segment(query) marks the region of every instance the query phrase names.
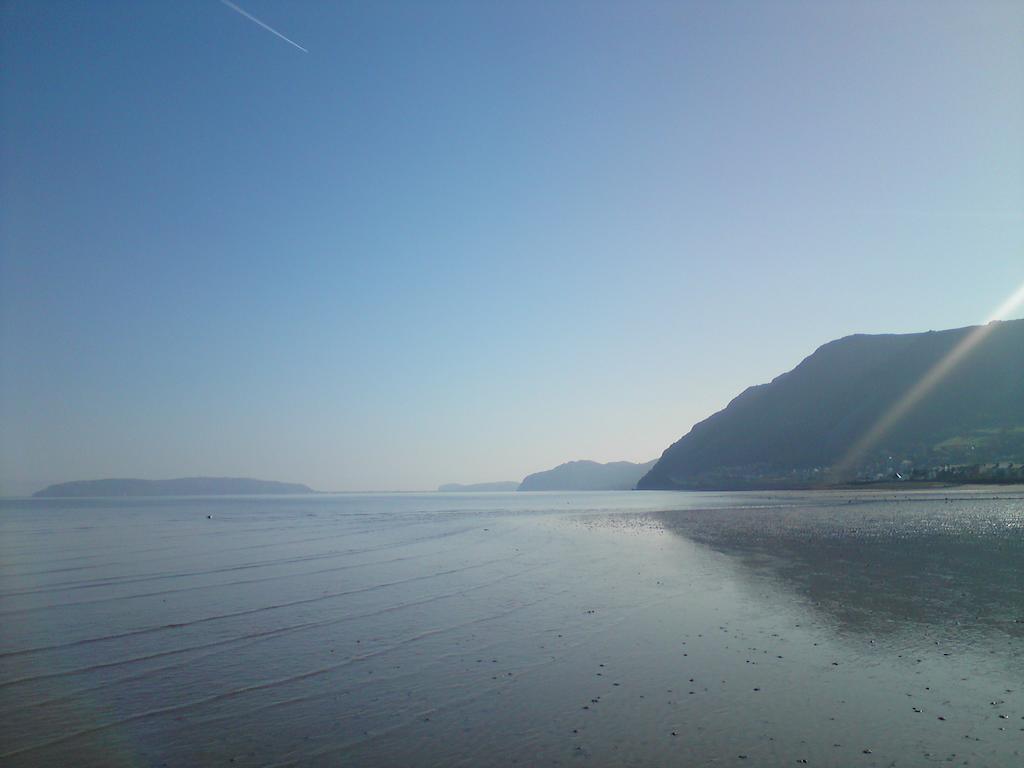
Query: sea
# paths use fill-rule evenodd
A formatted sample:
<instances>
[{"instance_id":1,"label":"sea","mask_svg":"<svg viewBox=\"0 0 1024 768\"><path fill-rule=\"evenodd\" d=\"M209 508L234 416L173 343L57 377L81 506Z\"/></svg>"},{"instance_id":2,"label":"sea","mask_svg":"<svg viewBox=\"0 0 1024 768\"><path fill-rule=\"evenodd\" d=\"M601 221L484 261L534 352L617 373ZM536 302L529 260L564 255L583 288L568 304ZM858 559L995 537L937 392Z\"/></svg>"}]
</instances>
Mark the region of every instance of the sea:
<instances>
[{"instance_id":1,"label":"sea","mask_svg":"<svg viewBox=\"0 0 1024 768\"><path fill-rule=\"evenodd\" d=\"M0 766L821 766L1024 766L1024 491L972 490L668 493L652 492L355 494L209 498L7 499L0 502Z\"/></svg>"}]
</instances>

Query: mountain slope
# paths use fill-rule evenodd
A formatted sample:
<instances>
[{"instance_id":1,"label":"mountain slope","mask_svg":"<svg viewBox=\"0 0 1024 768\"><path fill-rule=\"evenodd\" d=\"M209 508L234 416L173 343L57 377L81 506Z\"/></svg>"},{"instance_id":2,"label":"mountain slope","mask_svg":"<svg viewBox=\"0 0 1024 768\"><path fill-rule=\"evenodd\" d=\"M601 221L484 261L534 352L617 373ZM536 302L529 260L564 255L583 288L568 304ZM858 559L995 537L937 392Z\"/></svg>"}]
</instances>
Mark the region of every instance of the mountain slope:
<instances>
[{"instance_id":1,"label":"mountain slope","mask_svg":"<svg viewBox=\"0 0 1024 768\"><path fill-rule=\"evenodd\" d=\"M316 493L306 485L244 478L194 477L168 480L111 479L67 482L53 485L35 493L34 497L49 498L128 496L181 496L204 495L306 494Z\"/></svg>"},{"instance_id":2,"label":"mountain slope","mask_svg":"<svg viewBox=\"0 0 1024 768\"><path fill-rule=\"evenodd\" d=\"M791 371L766 384L748 388L721 411L694 426L690 432L667 449L638 487L642 489L771 487L824 480L844 480L864 476L904 462L917 466L1024 458L1024 400L1024 319L971 328L902 335L854 335L825 344ZM954 354L963 356L899 418L883 431L876 427L897 403ZM866 446L859 445L869 433L878 437Z\"/></svg>"},{"instance_id":3,"label":"mountain slope","mask_svg":"<svg viewBox=\"0 0 1024 768\"><path fill-rule=\"evenodd\" d=\"M614 490L632 490L640 478L654 465L654 461L641 464L622 461L603 464L585 460L565 463L549 470L528 475L518 487L518 491Z\"/></svg>"}]
</instances>

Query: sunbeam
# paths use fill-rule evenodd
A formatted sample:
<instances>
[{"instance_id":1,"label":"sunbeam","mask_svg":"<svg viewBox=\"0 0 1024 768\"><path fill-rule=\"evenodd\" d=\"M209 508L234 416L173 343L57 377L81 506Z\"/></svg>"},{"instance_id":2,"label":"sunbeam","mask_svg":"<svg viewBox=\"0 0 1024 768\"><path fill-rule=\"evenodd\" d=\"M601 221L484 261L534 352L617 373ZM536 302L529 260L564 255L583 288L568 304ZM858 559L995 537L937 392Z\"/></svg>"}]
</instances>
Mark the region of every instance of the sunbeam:
<instances>
[{"instance_id":1,"label":"sunbeam","mask_svg":"<svg viewBox=\"0 0 1024 768\"><path fill-rule=\"evenodd\" d=\"M1005 319L1024 303L1024 282L989 317L985 324L974 329L955 347L926 373L918 382L890 407L852 447L834 468L832 474L838 480L847 479L867 452L881 440L889 430L910 411L957 367L997 326L998 321Z\"/></svg>"}]
</instances>

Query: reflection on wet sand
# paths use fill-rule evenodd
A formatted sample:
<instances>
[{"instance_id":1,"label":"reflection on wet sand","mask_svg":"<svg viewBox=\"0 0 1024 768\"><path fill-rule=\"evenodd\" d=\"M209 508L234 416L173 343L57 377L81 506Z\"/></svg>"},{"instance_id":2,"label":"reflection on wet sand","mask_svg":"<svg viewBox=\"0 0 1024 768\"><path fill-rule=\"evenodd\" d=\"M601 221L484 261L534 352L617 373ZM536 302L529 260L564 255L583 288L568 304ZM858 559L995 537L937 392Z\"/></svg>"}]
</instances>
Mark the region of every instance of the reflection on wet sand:
<instances>
[{"instance_id":1,"label":"reflection on wet sand","mask_svg":"<svg viewBox=\"0 0 1024 768\"><path fill-rule=\"evenodd\" d=\"M1003 633L1014 639L1024 638L1024 496L979 497L976 493L947 496L924 495L831 497L816 505L718 510L685 510L659 513L656 517L666 529L740 560L754 576L774 580L799 593L841 631L878 635L923 629L943 635L946 642L971 642L977 633Z\"/></svg>"}]
</instances>

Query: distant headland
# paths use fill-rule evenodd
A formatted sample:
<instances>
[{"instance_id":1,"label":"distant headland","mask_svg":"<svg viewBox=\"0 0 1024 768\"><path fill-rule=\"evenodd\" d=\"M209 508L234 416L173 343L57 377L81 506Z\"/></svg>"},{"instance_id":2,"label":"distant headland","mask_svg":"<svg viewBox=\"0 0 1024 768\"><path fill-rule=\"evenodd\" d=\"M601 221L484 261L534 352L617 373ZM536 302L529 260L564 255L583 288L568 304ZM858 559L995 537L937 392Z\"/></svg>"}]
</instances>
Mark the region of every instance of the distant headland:
<instances>
[{"instance_id":1,"label":"distant headland","mask_svg":"<svg viewBox=\"0 0 1024 768\"><path fill-rule=\"evenodd\" d=\"M567 462L552 469L527 475L518 487L518 491L556 491L633 490L638 482L654 465L654 461L641 464L624 461L601 463L585 460Z\"/></svg>"},{"instance_id":2,"label":"distant headland","mask_svg":"<svg viewBox=\"0 0 1024 768\"><path fill-rule=\"evenodd\" d=\"M210 477L189 477L165 480L123 479L105 479L67 482L51 485L32 495L38 498L192 496L223 495L283 495L312 494L317 492L303 484L244 478Z\"/></svg>"},{"instance_id":3,"label":"distant headland","mask_svg":"<svg viewBox=\"0 0 1024 768\"><path fill-rule=\"evenodd\" d=\"M519 481L497 481L495 482L488 482L468 484L450 483L439 486L437 490L440 492L503 492L516 491L520 485Z\"/></svg>"},{"instance_id":4,"label":"distant headland","mask_svg":"<svg viewBox=\"0 0 1024 768\"><path fill-rule=\"evenodd\" d=\"M654 466L654 461L641 464L624 461L601 463L585 460L567 462L551 469L527 475L521 482L509 481L468 484L451 483L439 486L438 492L552 491L633 490L640 478Z\"/></svg>"}]
</instances>

